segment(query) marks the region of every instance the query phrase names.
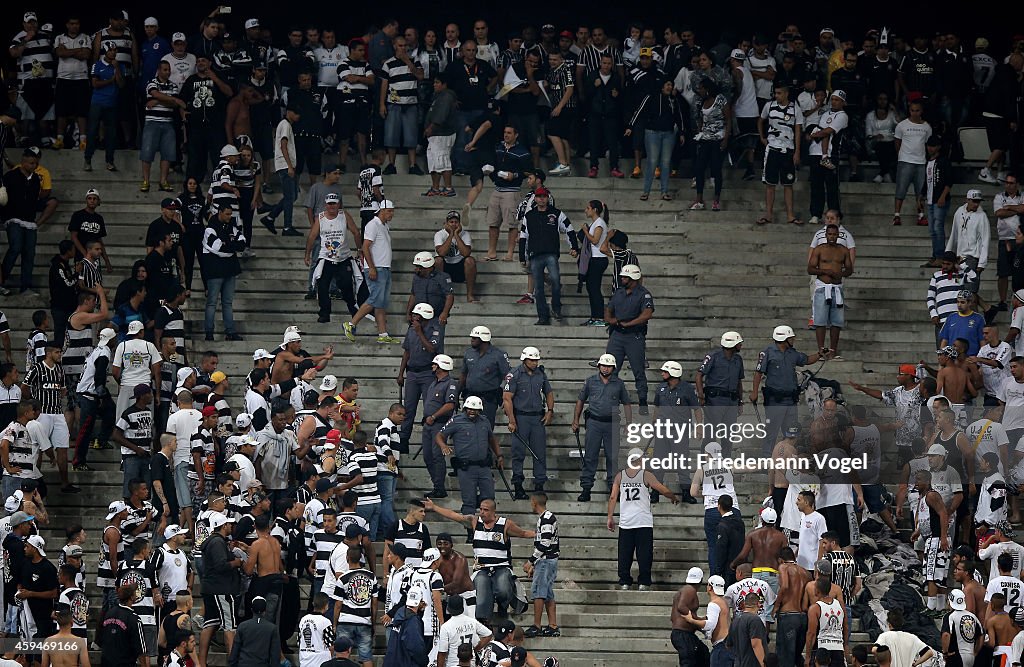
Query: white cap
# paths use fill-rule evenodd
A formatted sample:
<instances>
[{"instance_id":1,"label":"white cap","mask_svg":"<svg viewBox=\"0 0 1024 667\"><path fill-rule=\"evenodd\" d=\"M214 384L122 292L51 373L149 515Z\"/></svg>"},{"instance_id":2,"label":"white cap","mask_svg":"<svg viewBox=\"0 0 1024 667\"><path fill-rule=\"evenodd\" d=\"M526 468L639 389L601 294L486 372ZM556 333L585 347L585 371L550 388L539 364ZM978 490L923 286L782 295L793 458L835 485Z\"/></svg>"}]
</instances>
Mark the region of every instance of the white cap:
<instances>
[{"instance_id":1,"label":"white cap","mask_svg":"<svg viewBox=\"0 0 1024 667\"><path fill-rule=\"evenodd\" d=\"M622 267L618 276L624 276L634 280L639 280L643 277L639 266L632 264L627 264Z\"/></svg>"},{"instance_id":2,"label":"white cap","mask_svg":"<svg viewBox=\"0 0 1024 667\"><path fill-rule=\"evenodd\" d=\"M225 144L220 151L220 157L240 156L239 150L235 146L231 144Z\"/></svg>"},{"instance_id":3,"label":"white cap","mask_svg":"<svg viewBox=\"0 0 1024 667\"><path fill-rule=\"evenodd\" d=\"M732 348L743 342L743 340L739 333L734 331L727 331L722 335L720 345L726 348Z\"/></svg>"},{"instance_id":4,"label":"white cap","mask_svg":"<svg viewBox=\"0 0 1024 667\"><path fill-rule=\"evenodd\" d=\"M412 308L412 313L420 315L425 320L431 320L434 316L434 309L429 303L418 303Z\"/></svg>"},{"instance_id":5,"label":"white cap","mask_svg":"<svg viewBox=\"0 0 1024 667\"><path fill-rule=\"evenodd\" d=\"M944 446L940 444L936 443L929 447L927 454L929 456L936 455L946 457L948 456L948 452Z\"/></svg>"},{"instance_id":6,"label":"white cap","mask_svg":"<svg viewBox=\"0 0 1024 667\"><path fill-rule=\"evenodd\" d=\"M36 12L30 11L23 14L23 22L38 21L37 17Z\"/></svg>"},{"instance_id":7,"label":"white cap","mask_svg":"<svg viewBox=\"0 0 1024 667\"><path fill-rule=\"evenodd\" d=\"M635 447L630 449L627 455L627 465L630 465L630 462L634 462L639 463L639 460L643 458L645 453L644 449L639 447Z\"/></svg>"},{"instance_id":8,"label":"white cap","mask_svg":"<svg viewBox=\"0 0 1024 667\"><path fill-rule=\"evenodd\" d=\"M139 320L135 320L129 323L127 331L128 335L134 335L139 333L143 331L144 327L143 323Z\"/></svg>"},{"instance_id":9,"label":"white cap","mask_svg":"<svg viewBox=\"0 0 1024 667\"><path fill-rule=\"evenodd\" d=\"M434 263L434 256L432 253L425 251L421 251L414 256L413 263L416 266L427 268L433 267Z\"/></svg>"},{"instance_id":10,"label":"white cap","mask_svg":"<svg viewBox=\"0 0 1024 667\"><path fill-rule=\"evenodd\" d=\"M184 367L177 370L177 381L180 386L185 380L186 380L193 375L194 371L193 367Z\"/></svg>"},{"instance_id":11,"label":"white cap","mask_svg":"<svg viewBox=\"0 0 1024 667\"><path fill-rule=\"evenodd\" d=\"M617 363L616 359L613 355L605 353L600 356L597 362L599 366L609 366L616 367Z\"/></svg>"},{"instance_id":12,"label":"white cap","mask_svg":"<svg viewBox=\"0 0 1024 667\"><path fill-rule=\"evenodd\" d=\"M95 188L90 188L86 193L85 197L93 196L97 196L95 197L100 198L100 192Z\"/></svg>"},{"instance_id":13,"label":"white cap","mask_svg":"<svg viewBox=\"0 0 1024 667\"><path fill-rule=\"evenodd\" d=\"M484 406L481 398L477 396L468 396L464 403L464 409L483 410Z\"/></svg>"},{"instance_id":14,"label":"white cap","mask_svg":"<svg viewBox=\"0 0 1024 667\"><path fill-rule=\"evenodd\" d=\"M761 520L766 524L773 524L777 521L778 517L777 512L772 507L767 507L760 511Z\"/></svg>"},{"instance_id":15,"label":"white cap","mask_svg":"<svg viewBox=\"0 0 1024 667\"><path fill-rule=\"evenodd\" d=\"M532 346L524 347L519 360L541 360L540 352L538 348Z\"/></svg>"},{"instance_id":16,"label":"white cap","mask_svg":"<svg viewBox=\"0 0 1024 667\"><path fill-rule=\"evenodd\" d=\"M184 528L177 524L169 524L165 529L163 534L165 539L167 540L171 539L176 536L181 535L187 534L188 530Z\"/></svg>"},{"instance_id":17,"label":"white cap","mask_svg":"<svg viewBox=\"0 0 1024 667\"><path fill-rule=\"evenodd\" d=\"M209 521L211 530L217 531L221 527L229 523L235 523L234 519L220 512L217 512L212 514Z\"/></svg>"},{"instance_id":18,"label":"white cap","mask_svg":"<svg viewBox=\"0 0 1024 667\"><path fill-rule=\"evenodd\" d=\"M107 327L100 331L99 336L99 344L104 344L112 339L116 337L117 333L113 328Z\"/></svg>"},{"instance_id":19,"label":"white cap","mask_svg":"<svg viewBox=\"0 0 1024 667\"><path fill-rule=\"evenodd\" d=\"M154 26L158 27L159 25L157 18L150 16L152 17L147 17L144 21L144 26Z\"/></svg>"},{"instance_id":20,"label":"white cap","mask_svg":"<svg viewBox=\"0 0 1024 667\"><path fill-rule=\"evenodd\" d=\"M29 544L36 548L40 555L45 558L47 556L45 549L46 544L44 538L40 535L32 535L25 541Z\"/></svg>"},{"instance_id":21,"label":"white cap","mask_svg":"<svg viewBox=\"0 0 1024 667\"><path fill-rule=\"evenodd\" d=\"M298 331L286 330L283 337L283 344L287 344L292 342L301 341L301 335Z\"/></svg>"},{"instance_id":22,"label":"white cap","mask_svg":"<svg viewBox=\"0 0 1024 667\"><path fill-rule=\"evenodd\" d=\"M742 60L740 61L746 60L746 55L742 49L736 48L731 51L730 56L731 59Z\"/></svg>"},{"instance_id":23,"label":"white cap","mask_svg":"<svg viewBox=\"0 0 1024 667\"><path fill-rule=\"evenodd\" d=\"M712 441L707 443L704 447L704 452L711 456L716 456L722 454L722 448L720 444L716 442Z\"/></svg>"},{"instance_id":24,"label":"white cap","mask_svg":"<svg viewBox=\"0 0 1024 667\"><path fill-rule=\"evenodd\" d=\"M423 596L421 587L417 586L409 588L406 598L406 607L417 608L423 601Z\"/></svg>"},{"instance_id":25,"label":"white cap","mask_svg":"<svg viewBox=\"0 0 1024 667\"><path fill-rule=\"evenodd\" d=\"M967 193L966 198L969 200L981 200L983 197L981 191L978 189L970 189Z\"/></svg>"},{"instance_id":26,"label":"white cap","mask_svg":"<svg viewBox=\"0 0 1024 667\"><path fill-rule=\"evenodd\" d=\"M796 336L791 326L785 325L779 325L773 330L772 339L778 342L783 342Z\"/></svg>"},{"instance_id":27,"label":"white cap","mask_svg":"<svg viewBox=\"0 0 1024 667\"><path fill-rule=\"evenodd\" d=\"M122 500L115 500L108 505L108 512L106 516L106 520L110 520L118 514L128 509L127 504Z\"/></svg>"},{"instance_id":28,"label":"white cap","mask_svg":"<svg viewBox=\"0 0 1024 667\"><path fill-rule=\"evenodd\" d=\"M249 18L244 23L244 28L247 29L256 28L260 27L259 19L253 18Z\"/></svg>"},{"instance_id":29,"label":"white cap","mask_svg":"<svg viewBox=\"0 0 1024 667\"><path fill-rule=\"evenodd\" d=\"M687 574L685 579L685 583L690 584L699 583L703 581L704 575L703 570L699 567L694 566L690 568Z\"/></svg>"},{"instance_id":30,"label":"white cap","mask_svg":"<svg viewBox=\"0 0 1024 667\"><path fill-rule=\"evenodd\" d=\"M421 560L421 565L426 566L430 565L441 558L440 551L436 548L429 548L424 551Z\"/></svg>"},{"instance_id":31,"label":"white cap","mask_svg":"<svg viewBox=\"0 0 1024 667\"><path fill-rule=\"evenodd\" d=\"M713 592L718 595L724 595L725 591L725 579L719 575L713 575L708 578L708 583L711 587Z\"/></svg>"},{"instance_id":32,"label":"white cap","mask_svg":"<svg viewBox=\"0 0 1024 667\"><path fill-rule=\"evenodd\" d=\"M378 203L378 210L389 209L396 209L395 205L393 201L388 199L384 199Z\"/></svg>"},{"instance_id":33,"label":"white cap","mask_svg":"<svg viewBox=\"0 0 1024 667\"><path fill-rule=\"evenodd\" d=\"M271 354L264 348L259 348L254 351L253 356L253 361L259 361L264 359L268 359L273 360L275 357Z\"/></svg>"},{"instance_id":34,"label":"white cap","mask_svg":"<svg viewBox=\"0 0 1024 667\"><path fill-rule=\"evenodd\" d=\"M432 364L437 364L440 369L448 371L452 371L454 364L453 360L449 355L439 354L432 359Z\"/></svg>"},{"instance_id":35,"label":"white cap","mask_svg":"<svg viewBox=\"0 0 1024 667\"><path fill-rule=\"evenodd\" d=\"M332 375L326 375L323 379L320 386L320 391L328 392L333 391L337 388L338 384L338 380L336 376Z\"/></svg>"},{"instance_id":36,"label":"white cap","mask_svg":"<svg viewBox=\"0 0 1024 667\"><path fill-rule=\"evenodd\" d=\"M958 589L951 589L948 595L948 600L950 608L957 611L965 610L967 606L966 603L966 598L964 592Z\"/></svg>"},{"instance_id":37,"label":"white cap","mask_svg":"<svg viewBox=\"0 0 1024 667\"><path fill-rule=\"evenodd\" d=\"M252 423L253 417L251 414L242 412L238 414L235 419L235 423L236 427L241 428L248 428Z\"/></svg>"},{"instance_id":38,"label":"white cap","mask_svg":"<svg viewBox=\"0 0 1024 667\"><path fill-rule=\"evenodd\" d=\"M682 378L682 367L678 362L672 361L666 361L662 366L660 370L669 373L670 377L677 378Z\"/></svg>"},{"instance_id":39,"label":"white cap","mask_svg":"<svg viewBox=\"0 0 1024 667\"><path fill-rule=\"evenodd\" d=\"M242 438L239 444L239 447L244 446L251 446L258 450L260 446L259 442L256 438L251 435L247 435Z\"/></svg>"},{"instance_id":40,"label":"white cap","mask_svg":"<svg viewBox=\"0 0 1024 667\"><path fill-rule=\"evenodd\" d=\"M24 498L24 492L19 489L14 492L11 496L7 498L4 505L4 509L9 513L13 513L17 511L21 504Z\"/></svg>"},{"instance_id":41,"label":"white cap","mask_svg":"<svg viewBox=\"0 0 1024 667\"><path fill-rule=\"evenodd\" d=\"M172 36L172 43L181 42L188 42L185 34L181 32L175 32Z\"/></svg>"},{"instance_id":42,"label":"white cap","mask_svg":"<svg viewBox=\"0 0 1024 667\"><path fill-rule=\"evenodd\" d=\"M491 340L491 332L487 327L483 326L476 326L471 330L470 337L473 338L479 338L481 341L488 342Z\"/></svg>"}]
</instances>

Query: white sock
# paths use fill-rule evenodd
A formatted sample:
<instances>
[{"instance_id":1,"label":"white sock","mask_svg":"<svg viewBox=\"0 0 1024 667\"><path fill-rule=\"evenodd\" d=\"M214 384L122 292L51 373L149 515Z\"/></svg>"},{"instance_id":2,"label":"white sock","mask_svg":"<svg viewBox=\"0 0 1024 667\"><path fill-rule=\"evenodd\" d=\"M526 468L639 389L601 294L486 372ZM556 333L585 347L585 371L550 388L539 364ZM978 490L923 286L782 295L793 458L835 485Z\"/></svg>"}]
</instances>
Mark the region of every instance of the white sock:
<instances>
[{"instance_id":1,"label":"white sock","mask_svg":"<svg viewBox=\"0 0 1024 667\"><path fill-rule=\"evenodd\" d=\"M941 594L935 596L935 609L938 611L944 611L945 607L945 596Z\"/></svg>"},{"instance_id":2,"label":"white sock","mask_svg":"<svg viewBox=\"0 0 1024 667\"><path fill-rule=\"evenodd\" d=\"M934 604L934 597L932 596L928 596L927 599L927 606L928 610L933 610L935 609Z\"/></svg>"}]
</instances>

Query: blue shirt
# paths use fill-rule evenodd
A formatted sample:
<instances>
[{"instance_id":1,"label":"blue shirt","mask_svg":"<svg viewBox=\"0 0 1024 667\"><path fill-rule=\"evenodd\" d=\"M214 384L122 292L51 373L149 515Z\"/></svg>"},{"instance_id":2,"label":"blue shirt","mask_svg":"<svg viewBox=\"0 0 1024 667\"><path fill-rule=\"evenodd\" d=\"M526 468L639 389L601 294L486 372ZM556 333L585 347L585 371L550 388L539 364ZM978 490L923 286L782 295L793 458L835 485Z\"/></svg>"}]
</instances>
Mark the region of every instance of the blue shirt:
<instances>
[{"instance_id":1,"label":"blue shirt","mask_svg":"<svg viewBox=\"0 0 1024 667\"><path fill-rule=\"evenodd\" d=\"M118 84L112 84L99 88L94 88L92 91L91 103L103 107L111 107L116 105L117 97L119 90ZM115 66L120 68L122 76L126 78L126 70L123 64L109 64L103 57L91 67L91 78L103 81L109 81L114 78Z\"/></svg>"},{"instance_id":2,"label":"blue shirt","mask_svg":"<svg viewBox=\"0 0 1024 667\"><path fill-rule=\"evenodd\" d=\"M966 316L962 315L958 312L954 312L947 317L940 333L940 339L945 340L947 345L952 345L957 338L962 338L968 341L967 355L972 356L977 354L983 343L983 329L985 325L985 317L977 312Z\"/></svg>"},{"instance_id":3,"label":"blue shirt","mask_svg":"<svg viewBox=\"0 0 1024 667\"><path fill-rule=\"evenodd\" d=\"M138 87L140 91L144 91L146 86L156 75L159 63L163 57L172 51L170 43L164 37L157 35L154 39L145 41L140 48L141 74L138 79Z\"/></svg>"}]
</instances>

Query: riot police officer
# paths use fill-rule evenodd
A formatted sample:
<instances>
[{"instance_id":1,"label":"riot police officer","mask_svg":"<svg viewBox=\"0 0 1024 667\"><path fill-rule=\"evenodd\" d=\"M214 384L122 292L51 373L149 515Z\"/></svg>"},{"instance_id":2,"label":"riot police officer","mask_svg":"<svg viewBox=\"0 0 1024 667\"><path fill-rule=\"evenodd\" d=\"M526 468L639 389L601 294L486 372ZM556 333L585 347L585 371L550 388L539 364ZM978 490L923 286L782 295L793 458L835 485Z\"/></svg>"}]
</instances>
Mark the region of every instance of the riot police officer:
<instances>
[{"instance_id":1,"label":"riot police officer","mask_svg":"<svg viewBox=\"0 0 1024 667\"><path fill-rule=\"evenodd\" d=\"M483 414L484 403L478 396L468 396L465 401L463 413L452 418L435 435L434 442L444 456L454 456L453 465L457 471L462 501L461 514L466 515L472 513L482 499L495 499L495 487L491 469L494 464L503 469L503 459L490 421ZM449 438L453 444L448 444Z\"/></svg>"},{"instance_id":2,"label":"riot police officer","mask_svg":"<svg viewBox=\"0 0 1024 667\"><path fill-rule=\"evenodd\" d=\"M543 491L547 477L546 466L546 427L551 423L554 412L554 397L553 390L540 363L540 351L535 347L530 346L523 349L520 359L522 364L508 373L505 379L503 390L503 409L508 420L508 427L513 436L511 441L512 463L512 479L515 499L528 499L523 487L524 477L524 459L527 455L525 441L537 458L533 461L534 479L534 491Z\"/></svg>"},{"instance_id":3,"label":"riot police officer","mask_svg":"<svg viewBox=\"0 0 1024 667\"><path fill-rule=\"evenodd\" d=\"M463 395L475 395L483 401L483 411L489 422L494 425L497 408L501 400L501 393L504 380L510 370L507 353L491 345L491 331L486 326L475 326L470 333L470 348L464 352L462 371L459 384Z\"/></svg>"},{"instance_id":4,"label":"riot police officer","mask_svg":"<svg viewBox=\"0 0 1024 667\"><path fill-rule=\"evenodd\" d=\"M821 356L817 353L809 356L796 350L792 344L795 334L791 326L781 325L775 328L772 336L775 343L767 347L759 354L750 395L751 402L756 404L759 389L763 380L764 386L765 419L766 436L762 443L762 453L767 456L773 449L776 437L780 430L798 423L798 401L800 392L796 374L796 367L816 363Z\"/></svg>"},{"instance_id":5,"label":"riot police officer","mask_svg":"<svg viewBox=\"0 0 1024 667\"><path fill-rule=\"evenodd\" d=\"M407 305L407 317L412 320L414 304L427 303L432 307L442 326L447 324L449 314L454 302L454 288L449 274L434 269L435 263L435 254L425 251L416 254L413 261L414 271L411 290Z\"/></svg>"},{"instance_id":6,"label":"riot police officer","mask_svg":"<svg viewBox=\"0 0 1024 667\"><path fill-rule=\"evenodd\" d=\"M654 402L655 410L653 419L664 419L688 429L680 433L679 443L673 438L654 438L654 458L662 458L671 453L689 457L689 435L688 431L689 425L703 422L703 415L693 383L682 380L683 368L677 361L667 361L661 366L662 381L655 393ZM688 472L681 468L678 473L682 491L680 500L691 504L697 502L689 492L690 482ZM660 482L664 483L665 472L661 469L653 472ZM651 502L658 502L658 491L651 490Z\"/></svg>"},{"instance_id":7,"label":"riot police officer","mask_svg":"<svg viewBox=\"0 0 1024 667\"><path fill-rule=\"evenodd\" d=\"M628 360L634 376L640 415L648 415L648 385L645 372L646 366L646 337L648 330L647 322L653 317L654 311L653 295L640 283L642 276L639 266L633 264L629 264L622 267L619 274L621 286L614 291L605 309L605 320L609 328L609 337L606 352L619 360Z\"/></svg>"},{"instance_id":8,"label":"riot police officer","mask_svg":"<svg viewBox=\"0 0 1024 667\"><path fill-rule=\"evenodd\" d=\"M707 427L704 434L704 443L714 440L721 443L726 458L731 456L732 443L726 435L721 435L721 431L729 429L735 424L742 409L744 368L741 354L743 339L737 331L727 331L721 337L720 348L706 355L696 374L696 392L703 408Z\"/></svg>"},{"instance_id":9,"label":"riot police officer","mask_svg":"<svg viewBox=\"0 0 1024 667\"><path fill-rule=\"evenodd\" d=\"M413 309L413 313L408 330L402 344L403 352L396 382L403 390L403 401L407 417L399 431L401 442L407 444L411 436L418 404L422 396L435 379L432 369L433 357L444 352L444 327L434 317L435 312L432 306L426 303L418 303Z\"/></svg>"},{"instance_id":10,"label":"riot police officer","mask_svg":"<svg viewBox=\"0 0 1024 667\"><path fill-rule=\"evenodd\" d=\"M424 463L432 482L432 491L425 495L429 498L443 498L448 496L445 487L446 465L445 460L436 449L434 445L434 438L440 429L456 410L458 405L458 384L450 374L454 364L451 356L440 354L434 357L431 363L434 379L423 395L424 419L422 425L422 448ZM406 422L411 419L407 415Z\"/></svg>"},{"instance_id":11,"label":"riot police officer","mask_svg":"<svg viewBox=\"0 0 1024 667\"><path fill-rule=\"evenodd\" d=\"M577 398L571 430L578 434L581 416L587 403L585 446L580 480L582 491L577 500L581 502L590 502L591 492L596 476L599 455L603 449L609 484L617 469L619 417L619 405L624 406L627 424L632 421L631 401L624 384L615 372L617 362L615 357L607 353L600 356L597 363L598 373L587 378Z\"/></svg>"}]
</instances>

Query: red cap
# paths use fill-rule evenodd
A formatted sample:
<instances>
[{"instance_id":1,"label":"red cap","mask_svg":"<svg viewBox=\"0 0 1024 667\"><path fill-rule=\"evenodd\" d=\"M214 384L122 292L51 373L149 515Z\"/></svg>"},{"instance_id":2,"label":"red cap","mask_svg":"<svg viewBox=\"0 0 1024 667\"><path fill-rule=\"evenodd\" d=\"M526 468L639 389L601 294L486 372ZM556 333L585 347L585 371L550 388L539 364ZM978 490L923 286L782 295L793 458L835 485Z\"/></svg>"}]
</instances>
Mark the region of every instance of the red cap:
<instances>
[{"instance_id":1,"label":"red cap","mask_svg":"<svg viewBox=\"0 0 1024 667\"><path fill-rule=\"evenodd\" d=\"M326 435L326 441L336 443L340 441L341 437L341 431L337 429L331 429Z\"/></svg>"},{"instance_id":2,"label":"red cap","mask_svg":"<svg viewBox=\"0 0 1024 667\"><path fill-rule=\"evenodd\" d=\"M575 38L574 37L573 33L568 30L564 30L560 32L560 37L566 37L571 39Z\"/></svg>"},{"instance_id":3,"label":"red cap","mask_svg":"<svg viewBox=\"0 0 1024 667\"><path fill-rule=\"evenodd\" d=\"M213 406L205 406L202 410L202 417L206 417L219 414L217 408Z\"/></svg>"},{"instance_id":4,"label":"red cap","mask_svg":"<svg viewBox=\"0 0 1024 667\"><path fill-rule=\"evenodd\" d=\"M899 374L916 375L916 365L912 364L900 364L898 370Z\"/></svg>"},{"instance_id":5,"label":"red cap","mask_svg":"<svg viewBox=\"0 0 1024 667\"><path fill-rule=\"evenodd\" d=\"M550 192L546 188L542 187L538 187L534 192L534 196L549 196Z\"/></svg>"}]
</instances>

